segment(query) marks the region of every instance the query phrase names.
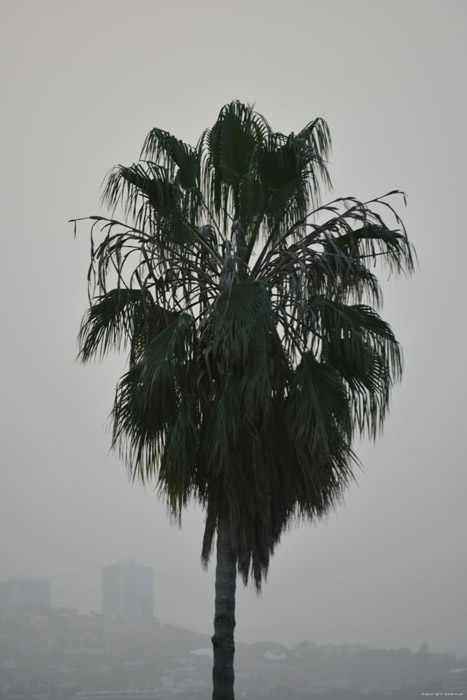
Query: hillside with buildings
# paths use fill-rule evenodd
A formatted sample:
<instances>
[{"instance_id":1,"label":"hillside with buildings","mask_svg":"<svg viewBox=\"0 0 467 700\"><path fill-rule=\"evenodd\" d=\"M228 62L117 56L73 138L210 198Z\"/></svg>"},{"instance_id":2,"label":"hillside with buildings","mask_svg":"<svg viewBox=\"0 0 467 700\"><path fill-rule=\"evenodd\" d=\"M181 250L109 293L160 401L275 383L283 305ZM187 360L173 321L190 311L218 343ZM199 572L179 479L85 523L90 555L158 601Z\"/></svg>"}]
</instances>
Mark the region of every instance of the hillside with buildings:
<instances>
[{"instance_id":1,"label":"hillside with buildings","mask_svg":"<svg viewBox=\"0 0 467 700\"><path fill-rule=\"evenodd\" d=\"M15 579L0 584L0 700L205 700L211 689L212 652L210 636L190 631L168 624L161 625L154 616L153 570L131 561L105 566L102 571L102 612L85 615L66 608L53 609L50 583L46 581L27 581ZM418 700L422 693L467 693L467 659L460 659L454 654L432 654L425 643L418 651L373 649L358 645L319 646L309 641L302 641L292 648L268 641L252 644L236 643L236 686L238 700L307 700L318 697L322 700Z\"/></svg>"},{"instance_id":2,"label":"hillside with buildings","mask_svg":"<svg viewBox=\"0 0 467 700\"><path fill-rule=\"evenodd\" d=\"M119 700L154 699L194 700L206 698L211 684L211 646L209 636L167 625L161 625L154 619L146 621L127 620L101 614L83 615L69 609L29 608L2 605L0 611L0 700ZM304 640L292 649L270 642L236 645L236 681L238 698L244 700L305 700L319 696L323 700L379 700L383 698L410 700L424 692L467 692L467 659L460 659L453 654L433 654L424 646L417 653L406 649L392 650L374 649L358 646L320 646Z\"/></svg>"}]
</instances>

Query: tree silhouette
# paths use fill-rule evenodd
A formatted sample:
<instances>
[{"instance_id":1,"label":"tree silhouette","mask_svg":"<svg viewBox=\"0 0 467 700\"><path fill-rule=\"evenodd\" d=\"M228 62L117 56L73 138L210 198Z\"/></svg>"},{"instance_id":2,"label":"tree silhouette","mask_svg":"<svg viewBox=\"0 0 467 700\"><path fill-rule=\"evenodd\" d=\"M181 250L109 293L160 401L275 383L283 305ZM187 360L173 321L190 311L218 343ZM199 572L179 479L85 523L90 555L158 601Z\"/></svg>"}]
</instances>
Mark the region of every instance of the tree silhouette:
<instances>
[{"instance_id":1,"label":"tree silhouette","mask_svg":"<svg viewBox=\"0 0 467 700\"><path fill-rule=\"evenodd\" d=\"M114 211L121 206L123 220L93 215L89 277L90 305L80 329L80 358L85 362L110 350L128 348L129 366L117 386L113 411L113 441L135 479L154 480L177 517L190 499L197 499L207 512L201 560L207 563L217 534L217 553L213 683L215 700L234 698L233 673L236 574L260 588L272 554L286 525L294 518L319 518L338 502L352 477L357 460L352 450L353 436L365 433L374 439L385 420L392 384L401 377L401 350L389 325L376 312L382 295L373 267L377 261L395 273L413 270L413 254L403 226L389 200L397 191L365 203L350 197L319 205L320 184L330 185L326 162L331 145L326 122L317 118L296 134L275 133L261 114L236 100L222 108L214 125L203 133L195 148L160 129L153 129L146 139L139 162L128 167L119 165L108 176L103 199Z\"/></svg>"}]
</instances>

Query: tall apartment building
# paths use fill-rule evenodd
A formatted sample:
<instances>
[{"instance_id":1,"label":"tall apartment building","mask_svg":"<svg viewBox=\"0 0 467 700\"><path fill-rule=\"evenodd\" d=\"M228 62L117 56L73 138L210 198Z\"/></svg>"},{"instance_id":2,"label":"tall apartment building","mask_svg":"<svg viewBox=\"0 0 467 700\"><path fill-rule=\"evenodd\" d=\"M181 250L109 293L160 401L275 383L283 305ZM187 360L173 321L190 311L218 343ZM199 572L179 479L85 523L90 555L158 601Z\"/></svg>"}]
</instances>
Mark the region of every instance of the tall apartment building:
<instances>
[{"instance_id":1,"label":"tall apartment building","mask_svg":"<svg viewBox=\"0 0 467 700\"><path fill-rule=\"evenodd\" d=\"M51 586L49 581L12 579L6 582L0 583L0 604L25 607L51 607Z\"/></svg>"},{"instance_id":2,"label":"tall apartment building","mask_svg":"<svg viewBox=\"0 0 467 700\"><path fill-rule=\"evenodd\" d=\"M143 566L131 561L107 566L102 569L102 611L104 615L113 616L128 620L145 620L152 619L154 615L153 572L152 568Z\"/></svg>"}]
</instances>

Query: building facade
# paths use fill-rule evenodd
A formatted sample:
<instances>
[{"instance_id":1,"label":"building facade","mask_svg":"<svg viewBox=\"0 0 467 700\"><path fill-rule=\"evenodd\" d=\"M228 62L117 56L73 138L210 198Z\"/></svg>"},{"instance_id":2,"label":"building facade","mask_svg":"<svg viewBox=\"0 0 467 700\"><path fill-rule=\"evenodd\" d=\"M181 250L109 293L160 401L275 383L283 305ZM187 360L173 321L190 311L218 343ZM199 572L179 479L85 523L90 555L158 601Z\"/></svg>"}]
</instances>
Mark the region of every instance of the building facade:
<instances>
[{"instance_id":1,"label":"building facade","mask_svg":"<svg viewBox=\"0 0 467 700\"><path fill-rule=\"evenodd\" d=\"M33 580L12 579L6 582L0 583L0 604L23 607L51 607L51 586L49 581Z\"/></svg>"},{"instance_id":2,"label":"building facade","mask_svg":"<svg viewBox=\"0 0 467 700\"><path fill-rule=\"evenodd\" d=\"M153 568L143 566L131 561L132 562L124 562L104 567L102 571L102 611L104 615L129 620L152 620L154 616Z\"/></svg>"}]
</instances>

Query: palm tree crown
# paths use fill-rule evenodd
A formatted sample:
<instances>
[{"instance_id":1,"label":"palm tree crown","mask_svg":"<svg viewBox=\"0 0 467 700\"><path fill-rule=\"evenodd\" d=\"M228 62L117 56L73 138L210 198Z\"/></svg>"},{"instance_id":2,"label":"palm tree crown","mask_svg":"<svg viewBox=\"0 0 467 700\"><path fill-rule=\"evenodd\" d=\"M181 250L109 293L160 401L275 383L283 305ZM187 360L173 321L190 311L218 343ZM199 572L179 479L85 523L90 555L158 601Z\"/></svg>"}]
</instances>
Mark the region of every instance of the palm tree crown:
<instances>
[{"instance_id":1,"label":"palm tree crown","mask_svg":"<svg viewBox=\"0 0 467 700\"><path fill-rule=\"evenodd\" d=\"M109 174L104 192L105 203L123 208L123 220L93 216L90 276L90 306L80 329L80 356L83 361L126 346L129 352L129 366L117 387L112 415L114 444L120 448L133 477L154 478L176 515L193 496L206 507L206 521L202 558L208 560L221 511L227 513L230 544L245 583L250 575L259 589L272 552L291 517L321 517L338 501L351 478L356 460L351 446L354 437L365 432L374 438L385 419L392 385L401 375L401 350L390 327L377 313L381 295L373 264L379 261L395 273L414 268L412 250L402 224L386 196L365 203L352 198L338 199L325 206L319 204L319 184L330 185L326 162L331 142L326 122L317 118L296 134L274 133L265 118L237 100L223 107L213 127L204 132L195 148L156 128L147 136L139 162L129 167L119 166Z\"/></svg>"}]
</instances>

